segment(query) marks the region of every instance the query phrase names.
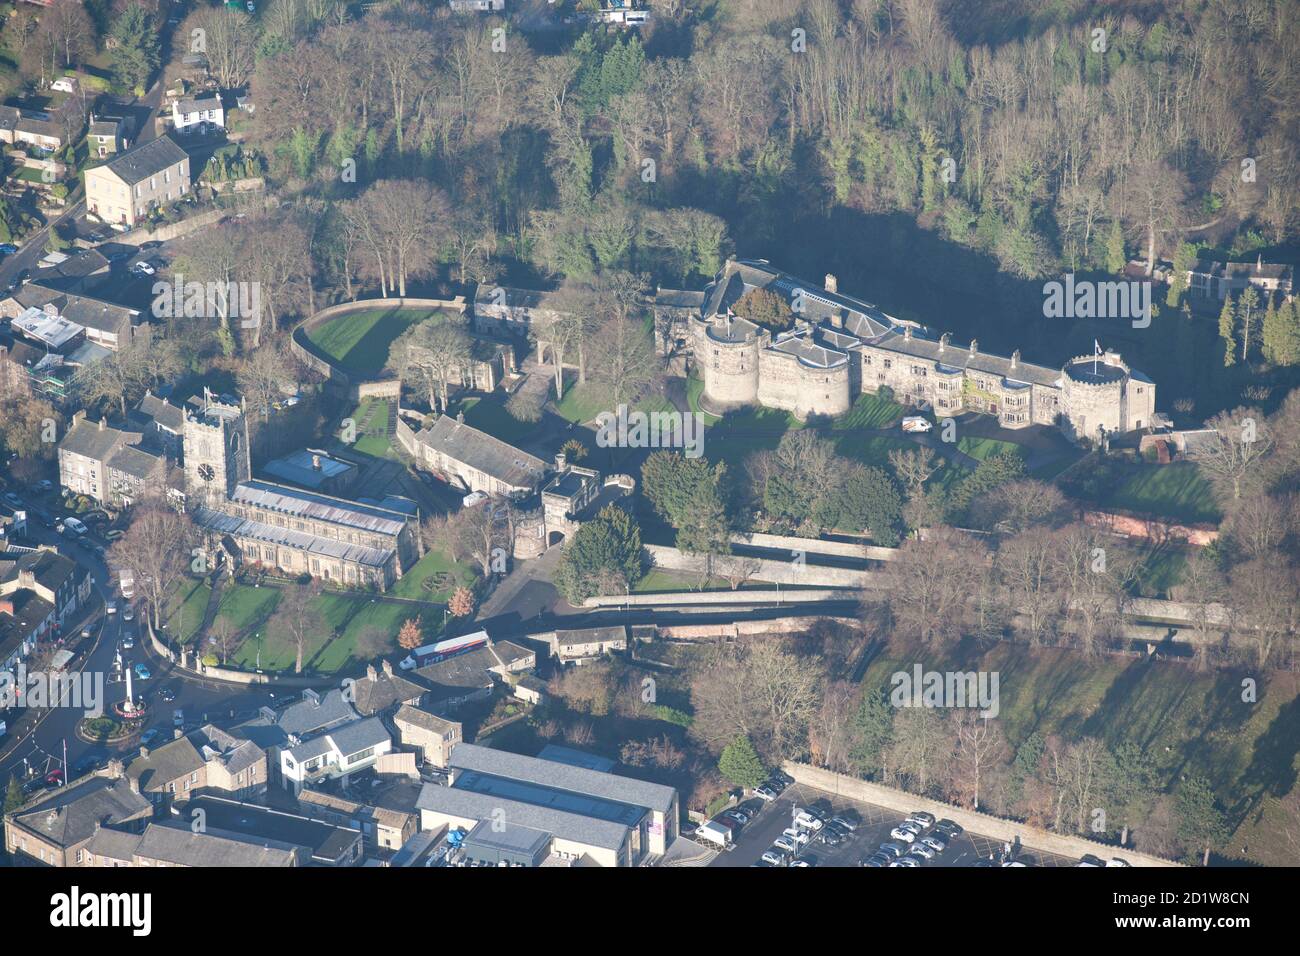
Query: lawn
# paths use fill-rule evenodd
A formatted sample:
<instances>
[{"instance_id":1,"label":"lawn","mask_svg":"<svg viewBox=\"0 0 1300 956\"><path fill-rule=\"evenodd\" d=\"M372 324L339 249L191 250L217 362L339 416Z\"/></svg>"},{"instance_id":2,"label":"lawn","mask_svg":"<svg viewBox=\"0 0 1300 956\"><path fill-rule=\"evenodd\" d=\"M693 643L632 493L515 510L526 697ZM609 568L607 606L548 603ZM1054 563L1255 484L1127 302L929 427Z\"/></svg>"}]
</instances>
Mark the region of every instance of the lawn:
<instances>
[{"instance_id":1,"label":"lawn","mask_svg":"<svg viewBox=\"0 0 1300 956\"><path fill-rule=\"evenodd\" d=\"M1256 801L1273 793L1290 791L1295 779L1296 740L1300 738L1300 712L1294 687L1285 679L1261 676L1258 702L1243 705L1239 676L1227 673L1199 672L1180 663L1118 658L1087 659L1071 651L1001 643L983 651L975 641L965 641L946 653L930 651L918 658L892 645L870 665L862 683L868 690L888 686L892 673L909 670L917 660L932 671L981 671L999 674L999 719L1012 754L1031 732L1097 738L1111 746L1136 742L1154 763L1160 786L1175 787L1184 774L1204 774L1215 788L1234 825L1250 830ZM1272 853L1286 851L1270 846L1269 835L1255 832L1248 843L1252 855L1263 861ZM1241 847L1240 832L1231 845Z\"/></svg>"},{"instance_id":2,"label":"lawn","mask_svg":"<svg viewBox=\"0 0 1300 956\"><path fill-rule=\"evenodd\" d=\"M605 396L590 383L583 385L576 384L576 375L566 374L566 387L563 399L558 402L552 401L552 406L556 413L568 421L579 423L592 422L602 412L615 410ZM631 408L649 413L676 411L671 402L661 394L653 393L631 404ZM568 384L570 378L574 379L575 384Z\"/></svg>"},{"instance_id":3,"label":"lawn","mask_svg":"<svg viewBox=\"0 0 1300 956\"><path fill-rule=\"evenodd\" d=\"M389 592L392 596L438 603L446 603L455 585L441 589L435 587L434 578L441 573L450 573L459 585L471 587L477 576L475 570L469 565L452 561L449 556L440 551L430 550L413 566L406 571L403 576Z\"/></svg>"},{"instance_id":4,"label":"lawn","mask_svg":"<svg viewBox=\"0 0 1300 956\"><path fill-rule=\"evenodd\" d=\"M503 441L517 446L534 433L537 427L535 423L522 422L512 416L495 394L486 398L474 396L468 397L458 402L453 402L448 414L456 414L463 411L465 415L465 423L483 431Z\"/></svg>"},{"instance_id":5,"label":"lawn","mask_svg":"<svg viewBox=\"0 0 1300 956\"><path fill-rule=\"evenodd\" d=\"M982 461L999 454L1008 454L1025 458L1025 449L1021 446L1012 442L984 437L963 436L956 442L958 450L975 459Z\"/></svg>"},{"instance_id":6,"label":"lawn","mask_svg":"<svg viewBox=\"0 0 1300 956\"><path fill-rule=\"evenodd\" d=\"M179 583L166 604L164 612L168 635L175 641L185 645L191 641L202 622L210 597L211 589L205 582L185 577Z\"/></svg>"},{"instance_id":7,"label":"lawn","mask_svg":"<svg viewBox=\"0 0 1300 956\"><path fill-rule=\"evenodd\" d=\"M442 311L413 308L394 308L365 310L333 318L308 332L309 340L347 370L366 376L377 375L385 367L392 342L412 325L432 317Z\"/></svg>"},{"instance_id":8,"label":"lawn","mask_svg":"<svg viewBox=\"0 0 1300 956\"><path fill-rule=\"evenodd\" d=\"M685 572L656 569L649 571L631 591L634 593L716 591L721 590L732 590L730 583L723 578L717 577L710 578L704 586L700 587L699 576ZM771 587L769 583L751 579L743 585L741 589L758 587L762 588Z\"/></svg>"},{"instance_id":9,"label":"lawn","mask_svg":"<svg viewBox=\"0 0 1300 956\"><path fill-rule=\"evenodd\" d=\"M904 406L875 394L863 393L857 400L851 409L846 414L835 419L832 427L836 430L865 429L877 429L891 426L903 417L906 410Z\"/></svg>"},{"instance_id":10,"label":"lawn","mask_svg":"<svg viewBox=\"0 0 1300 956\"><path fill-rule=\"evenodd\" d=\"M1201 475L1195 462L1177 462L1169 465L1140 465L1135 473L1101 500L1103 506L1180 521L1217 523L1221 517L1210 485Z\"/></svg>"},{"instance_id":11,"label":"lawn","mask_svg":"<svg viewBox=\"0 0 1300 956\"><path fill-rule=\"evenodd\" d=\"M350 447L359 452L380 458L392 456L392 443L388 434L388 424L391 413L391 403L382 399L367 398L362 400L350 417L356 426L356 440Z\"/></svg>"}]
</instances>

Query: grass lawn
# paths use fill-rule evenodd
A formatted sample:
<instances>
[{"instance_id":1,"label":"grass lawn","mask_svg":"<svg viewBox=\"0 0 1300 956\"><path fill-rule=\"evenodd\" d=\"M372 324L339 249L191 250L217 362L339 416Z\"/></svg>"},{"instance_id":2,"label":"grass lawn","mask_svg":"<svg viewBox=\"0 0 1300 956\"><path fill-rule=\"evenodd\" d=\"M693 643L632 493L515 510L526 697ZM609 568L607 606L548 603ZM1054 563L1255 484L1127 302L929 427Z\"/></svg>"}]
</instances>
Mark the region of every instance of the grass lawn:
<instances>
[{"instance_id":1,"label":"grass lawn","mask_svg":"<svg viewBox=\"0 0 1300 956\"><path fill-rule=\"evenodd\" d=\"M218 609L217 617L228 621L237 632L253 626L267 619L274 610L279 600L279 591L274 588L255 587L248 585L237 585L224 589Z\"/></svg>"},{"instance_id":2,"label":"grass lawn","mask_svg":"<svg viewBox=\"0 0 1300 956\"><path fill-rule=\"evenodd\" d=\"M403 576L389 592L393 596L425 601L445 603L456 585L440 590L433 589L433 577L441 572L450 572L457 583L464 586L472 585L477 576L472 567L452 561L449 556L440 551L430 550L413 566L405 572Z\"/></svg>"},{"instance_id":3,"label":"grass lawn","mask_svg":"<svg viewBox=\"0 0 1300 956\"><path fill-rule=\"evenodd\" d=\"M586 385L568 384L571 377L576 384L576 374L572 375L566 372L566 387L563 399L558 402L552 401L552 407L557 414L569 421L580 423L592 422L600 412L608 411L615 411L610 402L590 382ZM671 402L661 394L653 393L632 404L629 409L643 411L647 413L676 411Z\"/></svg>"},{"instance_id":4,"label":"grass lawn","mask_svg":"<svg viewBox=\"0 0 1300 956\"><path fill-rule=\"evenodd\" d=\"M381 458L392 456L392 445L387 430L389 417L391 413L389 401L380 399L367 398L362 400L351 416L356 428L356 440L351 447L359 452Z\"/></svg>"},{"instance_id":5,"label":"grass lawn","mask_svg":"<svg viewBox=\"0 0 1300 956\"><path fill-rule=\"evenodd\" d=\"M835 419L832 427L836 430L863 429L876 429L890 426L903 417L905 410L904 406L871 393L863 393L857 400L848 413Z\"/></svg>"},{"instance_id":6,"label":"grass lawn","mask_svg":"<svg viewBox=\"0 0 1300 956\"><path fill-rule=\"evenodd\" d=\"M364 375L374 375L382 370L387 361L391 343L412 325L438 314L441 310L391 308L366 310L334 318L313 329L309 334L310 340L347 370Z\"/></svg>"},{"instance_id":7,"label":"grass lawn","mask_svg":"<svg viewBox=\"0 0 1300 956\"><path fill-rule=\"evenodd\" d=\"M168 601L165 610L167 631L172 640L185 644L191 641L202 622L212 589L203 581L186 577L181 579L180 583Z\"/></svg>"},{"instance_id":8,"label":"grass lawn","mask_svg":"<svg viewBox=\"0 0 1300 956\"><path fill-rule=\"evenodd\" d=\"M711 577L705 586L699 587L699 576L684 572L656 569L649 571L631 591L635 593L731 590L731 583L720 577ZM752 579L744 584L741 589L772 587L769 583Z\"/></svg>"},{"instance_id":9,"label":"grass lawn","mask_svg":"<svg viewBox=\"0 0 1300 956\"><path fill-rule=\"evenodd\" d=\"M469 397L459 402L453 402L448 414L454 414L463 411L465 415L465 423L510 444L518 445L530 436L536 429L536 423L522 422L512 416L495 394L488 397Z\"/></svg>"},{"instance_id":10,"label":"grass lawn","mask_svg":"<svg viewBox=\"0 0 1300 956\"><path fill-rule=\"evenodd\" d=\"M999 454L1012 454L1024 458L1026 453L1023 447L1012 442L992 438L963 436L956 441L958 450L975 459L982 461Z\"/></svg>"},{"instance_id":11,"label":"grass lawn","mask_svg":"<svg viewBox=\"0 0 1300 956\"><path fill-rule=\"evenodd\" d=\"M1114 658L1088 660L1071 651L1000 643L985 651L969 640L945 653L928 652L919 656L892 645L870 665L862 683L869 691L889 686L890 674L910 669L919 660L927 670L982 671L999 673L999 719L1012 752L1033 732L1097 738L1111 746L1136 742L1154 763L1160 787L1175 787L1184 774L1203 773L1214 787L1234 827L1242 828L1231 842L1235 850L1242 846L1242 832L1257 827L1253 810L1262 798L1291 790L1295 780L1296 740L1300 738L1300 706L1294 685L1286 679L1261 677L1258 703L1242 704L1240 676L1228 673L1202 673L1178 663ZM1247 844L1261 862L1286 851L1257 830Z\"/></svg>"},{"instance_id":12,"label":"grass lawn","mask_svg":"<svg viewBox=\"0 0 1300 956\"><path fill-rule=\"evenodd\" d=\"M1125 481L1101 501L1102 507L1110 507L1187 522L1218 522L1221 516L1209 484L1200 474L1195 462L1177 462L1169 465L1140 465L1137 473Z\"/></svg>"}]
</instances>

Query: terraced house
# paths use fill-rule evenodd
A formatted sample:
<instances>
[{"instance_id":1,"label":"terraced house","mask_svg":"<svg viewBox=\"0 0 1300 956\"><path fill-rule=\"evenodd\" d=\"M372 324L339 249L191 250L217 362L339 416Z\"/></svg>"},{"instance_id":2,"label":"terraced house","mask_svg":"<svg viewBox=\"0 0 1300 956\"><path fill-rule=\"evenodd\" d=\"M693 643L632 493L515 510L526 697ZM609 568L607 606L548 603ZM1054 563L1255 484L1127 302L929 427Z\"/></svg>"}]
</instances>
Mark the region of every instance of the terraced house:
<instances>
[{"instance_id":1,"label":"terraced house","mask_svg":"<svg viewBox=\"0 0 1300 956\"><path fill-rule=\"evenodd\" d=\"M691 317L689 341L693 365L705 383L700 406L713 414L753 404L787 410L800 418L844 415L859 395L887 388L903 403L931 405L939 418L969 411L996 416L1003 428L1054 425L1073 438L1095 439L1152 425L1155 414L1155 382L1127 366L1116 352L1076 357L1059 369L1023 361L1018 351L1007 357L984 353L974 339L965 347L916 323L890 317L877 307L838 292L836 277L828 275L821 288L779 271L763 260L729 260L705 293L699 312ZM774 330L745 315L742 299L755 289L767 289L789 304L794 321L791 329Z\"/></svg>"}]
</instances>

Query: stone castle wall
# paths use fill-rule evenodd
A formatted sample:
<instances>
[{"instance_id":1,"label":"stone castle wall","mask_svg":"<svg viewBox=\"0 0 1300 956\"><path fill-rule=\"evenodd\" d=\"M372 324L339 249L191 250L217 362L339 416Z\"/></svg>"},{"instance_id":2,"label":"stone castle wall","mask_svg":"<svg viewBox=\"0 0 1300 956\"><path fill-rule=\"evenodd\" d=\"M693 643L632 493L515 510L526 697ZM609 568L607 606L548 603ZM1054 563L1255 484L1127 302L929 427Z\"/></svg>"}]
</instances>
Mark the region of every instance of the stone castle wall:
<instances>
[{"instance_id":1,"label":"stone castle wall","mask_svg":"<svg viewBox=\"0 0 1300 956\"><path fill-rule=\"evenodd\" d=\"M846 413L853 403L850 393L850 365L846 362L836 367L825 369L810 367L791 355L767 350L760 353L757 400L762 405L791 411L798 419L805 419L810 415L836 416Z\"/></svg>"},{"instance_id":2,"label":"stone castle wall","mask_svg":"<svg viewBox=\"0 0 1300 956\"><path fill-rule=\"evenodd\" d=\"M709 334L709 323L701 321L695 324L694 347L695 360L705 385L702 399L709 409L722 410L757 402L760 370L759 353L765 342L765 336L754 336L743 342L720 341Z\"/></svg>"}]
</instances>

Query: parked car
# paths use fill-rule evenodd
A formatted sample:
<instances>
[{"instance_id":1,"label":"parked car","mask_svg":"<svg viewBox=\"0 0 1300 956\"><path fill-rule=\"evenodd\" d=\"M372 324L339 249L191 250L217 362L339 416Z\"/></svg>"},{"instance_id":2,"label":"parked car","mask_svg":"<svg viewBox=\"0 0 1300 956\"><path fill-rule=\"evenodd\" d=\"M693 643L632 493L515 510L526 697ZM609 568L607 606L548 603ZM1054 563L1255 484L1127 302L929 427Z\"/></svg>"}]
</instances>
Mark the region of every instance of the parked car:
<instances>
[{"instance_id":1,"label":"parked car","mask_svg":"<svg viewBox=\"0 0 1300 956\"><path fill-rule=\"evenodd\" d=\"M871 857L861 861L859 865L862 867L873 868L880 868L887 867L890 861L890 857L880 854L876 854Z\"/></svg>"},{"instance_id":2,"label":"parked car","mask_svg":"<svg viewBox=\"0 0 1300 956\"><path fill-rule=\"evenodd\" d=\"M161 691L159 695L161 700L169 703L175 701L176 695L175 691L170 688L166 688Z\"/></svg>"},{"instance_id":3,"label":"parked car","mask_svg":"<svg viewBox=\"0 0 1300 956\"><path fill-rule=\"evenodd\" d=\"M124 606L123 615L123 620L127 622L133 621L135 616L132 605L128 604Z\"/></svg>"},{"instance_id":4,"label":"parked car","mask_svg":"<svg viewBox=\"0 0 1300 956\"><path fill-rule=\"evenodd\" d=\"M806 810L801 810L794 819L795 825L816 831L821 830L825 823L816 815Z\"/></svg>"},{"instance_id":5,"label":"parked car","mask_svg":"<svg viewBox=\"0 0 1300 956\"><path fill-rule=\"evenodd\" d=\"M964 832L963 827L949 819L943 819L938 822L935 827L936 832L946 840L950 841Z\"/></svg>"},{"instance_id":6,"label":"parked car","mask_svg":"<svg viewBox=\"0 0 1300 956\"><path fill-rule=\"evenodd\" d=\"M934 850L923 843L919 842L912 845L909 849L909 854L916 857L926 860L933 859L936 854Z\"/></svg>"},{"instance_id":7,"label":"parked car","mask_svg":"<svg viewBox=\"0 0 1300 956\"><path fill-rule=\"evenodd\" d=\"M23 506L23 501L19 496L12 492L4 492L3 499L7 505L17 508Z\"/></svg>"},{"instance_id":8,"label":"parked car","mask_svg":"<svg viewBox=\"0 0 1300 956\"><path fill-rule=\"evenodd\" d=\"M772 850L767 850L762 854L761 861L765 862L771 866L780 867L785 866L787 857L782 853Z\"/></svg>"},{"instance_id":9,"label":"parked car","mask_svg":"<svg viewBox=\"0 0 1300 956\"><path fill-rule=\"evenodd\" d=\"M64 780L64 774L62 769L56 768L47 773L44 779L47 786L55 787L63 785Z\"/></svg>"},{"instance_id":10,"label":"parked car","mask_svg":"<svg viewBox=\"0 0 1300 956\"><path fill-rule=\"evenodd\" d=\"M137 679L142 680L149 680L151 677L151 673L148 668L142 661L134 665L134 669Z\"/></svg>"},{"instance_id":11,"label":"parked car","mask_svg":"<svg viewBox=\"0 0 1300 956\"><path fill-rule=\"evenodd\" d=\"M847 809L834 816L830 822L843 831L850 833L854 833L861 824L861 815L855 810L851 809Z\"/></svg>"},{"instance_id":12,"label":"parked car","mask_svg":"<svg viewBox=\"0 0 1300 956\"><path fill-rule=\"evenodd\" d=\"M933 814L926 812L915 812L910 814L907 820L918 824L924 828L928 828L934 825L935 819Z\"/></svg>"},{"instance_id":13,"label":"parked car","mask_svg":"<svg viewBox=\"0 0 1300 956\"><path fill-rule=\"evenodd\" d=\"M808 844L810 838L809 833L805 830L800 829L796 827L790 827L783 830L783 835L799 846Z\"/></svg>"},{"instance_id":14,"label":"parked car","mask_svg":"<svg viewBox=\"0 0 1300 956\"><path fill-rule=\"evenodd\" d=\"M106 765L105 758L95 755L87 755L82 758L74 765L73 772L73 777L79 777L84 776Z\"/></svg>"},{"instance_id":15,"label":"parked car","mask_svg":"<svg viewBox=\"0 0 1300 956\"><path fill-rule=\"evenodd\" d=\"M131 271L137 274L147 276L151 276L155 275L157 271L155 267L147 261L140 261L133 266Z\"/></svg>"},{"instance_id":16,"label":"parked car","mask_svg":"<svg viewBox=\"0 0 1300 956\"><path fill-rule=\"evenodd\" d=\"M838 829L832 825L828 825L821 831L820 836L821 841L827 845L833 847L841 845L844 841L844 837Z\"/></svg>"},{"instance_id":17,"label":"parked car","mask_svg":"<svg viewBox=\"0 0 1300 956\"><path fill-rule=\"evenodd\" d=\"M901 427L904 432L911 433L925 433L931 431L933 427L932 422L921 416L905 416L901 421Z\"/></svg>"},{"instance_id":18,"label":"parked car","mask_svg":"<svg viewBox=\"0 0 1300 956\"><path fill-rule=\"evenodd\" d=\"M160 735L161 731L159 728L150 728L143 733L140 738L141 745L147 746Z\"/></svg>"},{"instance_id":19,"label":"parked car","mask_svg":"<svg viewBox=\"0 0 1300 956\"><path fill-rule=\"evenodd\" d=\"M777 797L777 793L766 786L759 786L754 792L756 797L765 802L774 801Z\"/></svg>"},{"instance_id":20,"label":"parked car","mask_svg":"<svg viewBox=\"0 0 1300 956\"><path fill-rule=\"evenodd\" d=\"M778 849L782 850L792 855L797 854L797 845L787 837L781 836L774 841L773 846Z\"/></svg>"},{"instance_id":21,"label":"parked car","mask_svg":"<svg viewBox=\"0 0 1300 956\"><path fill-rule=\"evenodd\" d=\"M1132 866L1131 864L1122 858L1115 857L1105 863L1107 867L1122 867L1127 868Z\"/></svg>"},{"instance_id":22,"label":"parked car","mask_svg":"<svg viewBox=\"0 0 1300 956\"><path fill-rule=\"evenodd\" d=\"M905 847L897 843L890 842L882 843L879 849L882 853L886 854L892 858L897 858L902 856L905 852Z\"/></svg>"},{"instance_id":23,"label":"parked car","mask_svg":"<svg viewBox=\"0 0 1300 956\"><path fill-rule=\"evenodd\" d=\"M945 850L947 845L945 841L935 836L925 836L918 842L936 853L941 853Z\"/></svg>"},{"instance_id":24,"label":"parked car","mask_svg":"<svg viewBox=\"0 0 1300 956\"><path fill-rule=\"evenodd\" d=\"M910 845L916 838L916 833L911 829L900 826L895 828L889 833L892 839L901 841Z\"/></svg>"},{"instance_id":25,"label":"parked car","mask_svg":"<svg viewBox=\"0 0 1300 956\"><path fill-rule=\"evenodd\" d=\"M892 867L902 867L913 868L918 867L922 864L915 856L905 856L894 861L889 865Z\"/></svg>"},{"instance_id":26,"label":"parked car","mask_svg":"<svg viewBox=\"0 0 1300 956\"><path fill-rule=\"evenodd\" d=\"M1106 862L1093 854L1085 854L1080 860L1076 867L1095 868L1106 867Z\"/></svg>"}]
</instances>

